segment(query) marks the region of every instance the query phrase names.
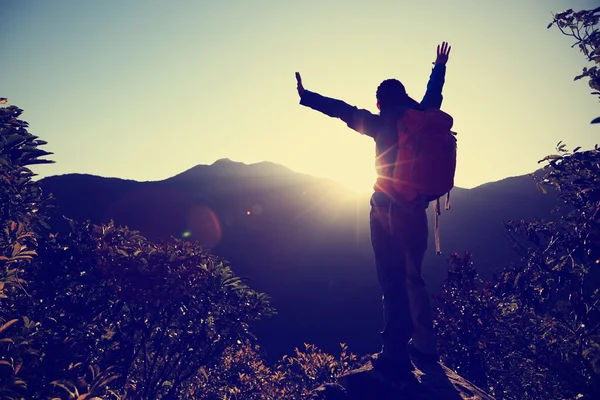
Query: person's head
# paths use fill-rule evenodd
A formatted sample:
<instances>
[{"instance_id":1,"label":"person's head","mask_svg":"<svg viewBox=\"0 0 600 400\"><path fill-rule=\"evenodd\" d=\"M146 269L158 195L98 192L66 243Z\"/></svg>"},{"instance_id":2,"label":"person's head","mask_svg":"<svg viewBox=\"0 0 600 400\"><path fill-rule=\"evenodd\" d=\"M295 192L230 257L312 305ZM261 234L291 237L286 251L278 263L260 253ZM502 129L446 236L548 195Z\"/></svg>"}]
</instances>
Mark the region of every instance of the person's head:
<instances>
[{"instance_id":1,"label":"person's head","mask_svg":"<svg viewBox=\"0 0 600 400\"><path fill-rule=\"evenodd\" d=\"M404 86L401 82L396 79L385 79L378 87L376 92L377 106L379 110L381 110L396 106L403 105L409 99Z\"/></svg>"}]
</instances>

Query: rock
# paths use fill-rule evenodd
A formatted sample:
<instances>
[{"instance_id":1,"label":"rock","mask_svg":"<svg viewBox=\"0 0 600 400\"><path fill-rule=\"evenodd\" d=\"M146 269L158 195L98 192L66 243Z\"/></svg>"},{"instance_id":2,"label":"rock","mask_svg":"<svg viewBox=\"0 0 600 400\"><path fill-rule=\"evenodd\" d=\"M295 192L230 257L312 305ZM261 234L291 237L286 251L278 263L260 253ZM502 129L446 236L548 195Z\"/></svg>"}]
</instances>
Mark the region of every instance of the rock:
<instances>
[{"instance_id":1,"label":"rock","mask_svg":"<svg viewBox=\"0 0 600 400\"><path fill-rule=\"evenodd\" d=\"M339 377L339 383L323 385L314 391L312 399L317 400L398 400L402 399L429 400L494 400L494 398L440 363L435 365L428 363L423 363L413 360L415 367L416 384L405 387L395 387L391 384L383 381L373 372L373 367L370 361L359 368Z\"/></svg>"}]
</instances>

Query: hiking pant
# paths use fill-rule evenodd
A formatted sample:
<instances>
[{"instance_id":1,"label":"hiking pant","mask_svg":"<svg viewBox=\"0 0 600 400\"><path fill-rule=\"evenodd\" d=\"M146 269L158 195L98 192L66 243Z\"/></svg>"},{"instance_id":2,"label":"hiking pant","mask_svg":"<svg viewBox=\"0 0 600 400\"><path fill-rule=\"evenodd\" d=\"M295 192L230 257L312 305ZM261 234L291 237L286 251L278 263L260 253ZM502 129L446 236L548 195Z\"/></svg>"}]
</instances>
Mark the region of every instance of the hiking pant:
<instances>
[{"instance_id":1,"label":"hiking pant","mask_svg":"<svg viewBox=\"0 0 600 400\"><path fill-rule=\"evenodd\" d=\"M421 266L427 246L428 234L428 227L426 211L427 204L422 202L403 204L394 203L388 206L371 205L370 219L371 239L375 257L378 277L383 294L384 329L381 333L383 341L383 354L393 359L404 360L407 356L407 345L410 339L416 349L426 353L437 353L431 306L425 282L421 275Z\"/></svg>"}]
</instances>

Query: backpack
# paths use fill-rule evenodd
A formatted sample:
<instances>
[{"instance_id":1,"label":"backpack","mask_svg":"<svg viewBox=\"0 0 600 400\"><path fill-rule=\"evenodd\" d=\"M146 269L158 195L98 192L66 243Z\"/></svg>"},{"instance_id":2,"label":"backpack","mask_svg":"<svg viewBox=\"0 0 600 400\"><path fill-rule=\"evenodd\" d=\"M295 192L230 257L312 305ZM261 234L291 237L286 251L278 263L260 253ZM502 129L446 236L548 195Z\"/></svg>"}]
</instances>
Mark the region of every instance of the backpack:
<instances>
[{"instance_id":1,"label":"backpack","mask_svg":"<svg viewBox=\"0 0 600 400\"><path fill-rule=\"evenodd\" d=\"M392 177L392 186L395 192L399 194L409 201L414 199L418 196L424 197L427 201L434 201L435 229L435 236L436 254L440 254L439 232L440 198L446 194L446 210L450 210L450 192L454 185L454 179L456 167L457 147L456 133L452 131L453 119L450 115L438 109L431 108L425 110L407 109L403 117L397 121L398 143L397 157Z\"/></svg>"}]
</instances>

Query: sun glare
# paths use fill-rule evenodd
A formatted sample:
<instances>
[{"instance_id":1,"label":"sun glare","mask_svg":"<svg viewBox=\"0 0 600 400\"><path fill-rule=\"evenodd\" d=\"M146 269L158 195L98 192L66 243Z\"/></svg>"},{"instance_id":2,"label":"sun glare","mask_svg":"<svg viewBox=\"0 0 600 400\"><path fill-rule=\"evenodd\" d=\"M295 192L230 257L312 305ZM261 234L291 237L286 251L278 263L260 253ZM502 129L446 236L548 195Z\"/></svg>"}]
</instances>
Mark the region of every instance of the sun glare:
<instances>
[{"instance_id":1,"label":"sun glare","mask_svg":"<svg viewBox=\"0 0 600 400\"><path fill-rule=\"evenodd\" d=\"M375 170L373 156L365 156L364 149L360 149L356 157L347 156L341 157L338 161L333 158L329 159L328 175L331 179L339 183L356 194L363 194L372 192L377 176ZM337 161L334 167L334 161Z\"/></svg>"},{"instance_id":2,"label":"sun glare","mask_svg":"<svg viewBox=\"0 0 600 400\"><path fill-rule=\"evenodd\" d=\"M356 169L349 170L347 176L341 176L336 180L349 189L357 194L364 194L372 192L376 179L376 174L372 168L366 171L359 168L354 168Z\"/></svg>"},{"instance_id":3,"label":"sun glare","mask_svg":"<svg viewBox=\"0 0 600 400\"><path fill-rule=\"evenodd\" d=\"M326 170L331 178L357 194L363 194L372 192L377 176L375 169L374 148L374 142L369 138L364 137L351 131L345 131L349 128L344 127L341 136L331 135L331 144L328 143L327 148L341 148L344 152L329 152ZM344 143L340 147L340 140Z\"/></svg>"}]
</instances>

